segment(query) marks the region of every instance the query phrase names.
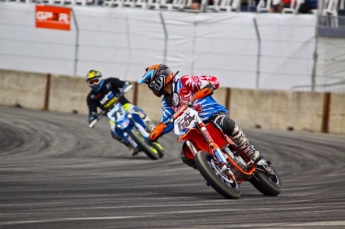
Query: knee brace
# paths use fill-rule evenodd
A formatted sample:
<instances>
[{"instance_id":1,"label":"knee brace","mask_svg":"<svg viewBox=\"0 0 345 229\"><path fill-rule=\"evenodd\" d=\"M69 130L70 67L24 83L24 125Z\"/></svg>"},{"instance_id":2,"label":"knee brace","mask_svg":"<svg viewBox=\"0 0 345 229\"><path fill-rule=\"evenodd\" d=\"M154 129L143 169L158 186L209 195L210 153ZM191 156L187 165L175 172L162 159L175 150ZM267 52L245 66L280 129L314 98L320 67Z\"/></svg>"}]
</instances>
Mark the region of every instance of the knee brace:
<instances>
[{"instance_id":1,"label":"knee brace","mask_svg":"<svg viewBox=\"0 0 345 229\"><path fill-rule=\"evenodd\" d=\"M213 116L212 116L210 120L214 121L216 123L220 126L224 133L230 137L234 131L235 126L235 122L225 113L219 113Z\"/></svg>"}]
</instances>

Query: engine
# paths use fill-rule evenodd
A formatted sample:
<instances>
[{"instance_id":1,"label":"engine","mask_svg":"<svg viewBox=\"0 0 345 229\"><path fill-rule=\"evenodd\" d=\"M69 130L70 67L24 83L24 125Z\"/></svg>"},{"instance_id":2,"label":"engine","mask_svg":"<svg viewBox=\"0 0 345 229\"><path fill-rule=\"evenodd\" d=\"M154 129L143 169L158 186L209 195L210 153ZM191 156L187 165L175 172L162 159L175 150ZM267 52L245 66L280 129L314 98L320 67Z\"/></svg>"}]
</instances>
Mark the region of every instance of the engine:
<instances>
[{"instance_id":1,"label":"engine","mask_svg":"<svg viewBox=\"0 0 345 229\"><path fill-rule=\"evenodd\" d=\"M248 167L245 161L239 156L235 156L235 155L229 148L225 148L224 150L223 148L223 152L225 152L227 156L231 158L236 164L237 166L241 168L246 172ZM231 170L235 176L237 180L240 180L245 178L245 175L244 175L237 170L236 168L232 167L231 166Z\"/></svg>"}]
</instances>

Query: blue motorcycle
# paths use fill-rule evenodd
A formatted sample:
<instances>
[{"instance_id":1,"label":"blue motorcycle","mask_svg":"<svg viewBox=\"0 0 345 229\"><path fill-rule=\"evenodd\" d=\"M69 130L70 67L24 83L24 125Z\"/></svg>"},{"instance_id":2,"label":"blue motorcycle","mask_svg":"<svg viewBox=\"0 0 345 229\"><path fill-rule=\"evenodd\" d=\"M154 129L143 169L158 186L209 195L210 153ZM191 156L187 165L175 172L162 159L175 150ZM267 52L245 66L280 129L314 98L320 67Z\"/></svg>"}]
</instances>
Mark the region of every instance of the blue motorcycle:
<instances>
[{"instance_id":1,"label":"blue motorcycle","mask_svg":"<svg viewBox=\"0 0 345 229\"><path fill-rule=\"evenodd\" d=\"M147 126L138 113L139 111L133 111L132 113L128 113L123 106L119 101L119 98L125 94L121 92L117 97L116 101L113 106L113 107L105 111L101 111L97 116L98 121L105 113L108 118L114 122L116 127L115 132L125 143L130 144L135 150L137 152L143 151L150 159L155 160L164 157L164 150L162 146L159 142L151 142L149 139L150 132L147 131ZM92 123L90 123L90 127L93 127Z\"/></svg>"}]
</instances>

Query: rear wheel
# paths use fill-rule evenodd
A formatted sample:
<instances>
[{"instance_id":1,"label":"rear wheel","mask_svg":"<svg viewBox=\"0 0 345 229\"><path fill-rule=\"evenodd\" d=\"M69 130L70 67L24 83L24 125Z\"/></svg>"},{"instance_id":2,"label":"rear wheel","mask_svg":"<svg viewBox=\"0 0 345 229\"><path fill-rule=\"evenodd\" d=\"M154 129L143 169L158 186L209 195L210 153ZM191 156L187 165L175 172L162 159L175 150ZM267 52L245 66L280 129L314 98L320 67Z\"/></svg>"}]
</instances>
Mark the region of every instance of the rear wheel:
<instances>
[{"instance_id":1,"label":"rear wheel","mask_svg":"<svg viewBox=\"0 0 345 229\"><path fill-rule=\"evenodd\" d=\"M252 185L259 191L263 194L267 196L276 196L280 194L282 187L282 183L279 176L278 175L274 169L270 164L268 161L268 164L264 158L263 160L259 161L257 165L257 168L253 175L253 177L249 180Z\"/></svg>"},{"instance_id":2,"label":"rear wheel","mask_svg":"<svg viewBox=\"0 0 345 229\"><path fill-rule=\"evenodd\" d=\"M148 144L145 140L141 135L139 131L138 131L133 128L130 132L130 135L134 141L138 144L139 148L151 159L153 160L157 160L159 158L159 154L155 147L152 146Z\"/></svg>"},{"instance_id":3,"label":"rear wheel","mask_svg":"<svg viewBox=\"0 0 345 229\"><path fill-rule=\"evenodd\" d=\"M221 172L221 168L211 154L204 151L200 151L195 155L195 160L198 170L207 182L210 185L220 194L226 198L235 199L239 198L241 195L241 191L239 186L236 180L232 180L229 176Z\"/></svg>"}]
</instances>

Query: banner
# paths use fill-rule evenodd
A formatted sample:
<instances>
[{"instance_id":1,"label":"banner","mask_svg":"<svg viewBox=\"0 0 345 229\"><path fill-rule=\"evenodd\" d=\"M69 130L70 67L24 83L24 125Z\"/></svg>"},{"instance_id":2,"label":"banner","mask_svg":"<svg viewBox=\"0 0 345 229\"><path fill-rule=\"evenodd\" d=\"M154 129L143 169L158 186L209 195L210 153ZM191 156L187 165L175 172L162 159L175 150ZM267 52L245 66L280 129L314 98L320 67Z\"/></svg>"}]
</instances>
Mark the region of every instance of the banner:
<instances>
[{"instance_id":1,"label":"banner","mask_svg":"<svg viewBox=\"0 0 345 229\"><path fill-rule=\"evenodd\" d=\"M36 21L36 28L58 29L59 30L70 30L71 17L71 10L70 8L58 7L54 6L36 5L35 19Z\"/></svg>"}]
</instances>

